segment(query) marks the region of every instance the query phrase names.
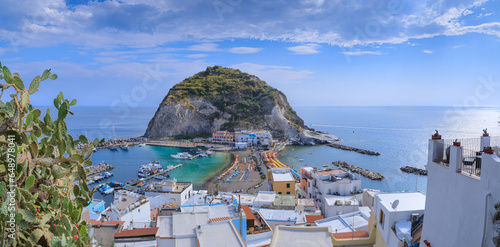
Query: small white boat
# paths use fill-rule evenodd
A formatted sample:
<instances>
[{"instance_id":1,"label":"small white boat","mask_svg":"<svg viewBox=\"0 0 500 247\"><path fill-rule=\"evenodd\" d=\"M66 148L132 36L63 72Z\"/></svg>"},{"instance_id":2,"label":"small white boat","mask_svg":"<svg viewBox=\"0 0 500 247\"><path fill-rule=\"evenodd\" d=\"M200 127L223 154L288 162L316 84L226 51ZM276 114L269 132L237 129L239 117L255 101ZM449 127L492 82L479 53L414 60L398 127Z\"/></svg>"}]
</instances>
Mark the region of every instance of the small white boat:
<instances>
[{"instance_id":1,"label":"small white boat","mask_svg":"<svg viewBox=\"0 0 500 247\"><path fill-rule=\"evenodd\" d=\"M95 148L93 148L93 152L96 152L98 150Z\"/></svg>"},{"instance_id":2,"label":"small white boat","mask_svg":"<svg viewBox=\"0 0 500 247\"><path fill-rule=\"evenodd\" d=\"M214 154L214 151L210 150L208 150L207 149L206 154L210 155Z\"/></svg>"},{"instance_id":3,"label":"small white boat","mask_svg":"<svg viewBox=\"0 0 500 247\"><path fill-rule=\"evenodd\" d=\"M190 154L186 152L182 152L184 153L179 153L175 155L171 155L172 158L179 159L191 159L193 156Z\"/></svg>"},{"instance_id":4,"label":"small white boat","mask_svg":"<svg viewBox=\"0 0 500 247\"><path fill-rule=\"evenodd\" d=\"M299 159L299 162L303 162L305 160L303 159Z\"/></svg>"},{"instance_id":5,"label":"small white boat","mask_svg":"<svg viewBox=\"0 0 500 247\"><path fill-rule=\"evenodd\" d=\"M108 149L110 149L112 151L117 151L118 150L117 147L113 146L109 146Z\"/></svg>"},{"instance_id":6,"label":"small white boat","mask_svg":"<svg viewBox=\"0 0 500 247\"><path fill-rule=\"evenodd\" d=\"M156 175L154 178L158 180L162 180L167 178L166 177L162 175Z\"/></svg>"},{"instance_id":7,"label":"small white boat","mask_svg":"<svg viewBox=\"0 0 500 247\"><path fill-rule=\"evenodd\" d=\"M146 144L144 143L142 143L137 146L142 147L146 146Z\"/></svg>"},{"instance_id":8,"label":"small white boat","mask_svg":"<svg viewBox=\"0 0 500 247\"><path fill-rule=\"evenodd\" d=\"M206 157L209 155L205 152L202 152L198 154L200 155L198 156L202 157Z\"/></svg>"},{"instance_id":9,"label":"small white boat","mask_svg":"<svg viewBox=\"0 0 500 247\"><path fill-rule=\"evenodd\" d=\"M122 142L120 145L120 148L123 150L128 151L129 147L127 143L126 142Z\"/></svg>"}]
</instances>

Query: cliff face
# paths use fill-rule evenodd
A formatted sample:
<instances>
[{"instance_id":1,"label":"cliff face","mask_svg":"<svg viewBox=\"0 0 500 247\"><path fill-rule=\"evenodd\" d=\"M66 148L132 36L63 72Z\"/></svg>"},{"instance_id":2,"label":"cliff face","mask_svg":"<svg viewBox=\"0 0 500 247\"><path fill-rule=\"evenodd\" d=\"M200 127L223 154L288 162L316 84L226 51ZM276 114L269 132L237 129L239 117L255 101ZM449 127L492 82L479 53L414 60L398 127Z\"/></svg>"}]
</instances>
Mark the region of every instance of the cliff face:
<instances>
[{"instance_id":1,"label":"cliff face","mask_svg":"<svg viewBox=\"0 0 500 247\"><path fill-rule=\"evenodd\" d=\"M151 120L145 133L145 137L152 138L157 138L177 136L194 136L210 134L218 130L269 130L274 137L287 139L294 144L304 144L308 145L321 144L336 141L337 137L314 132L308 129L287 102L286 96L281 92L271 87L256 77L233 69L215 66L186 79L172 88L162 102L154 116Z\"/></svg>"}]
</instances>

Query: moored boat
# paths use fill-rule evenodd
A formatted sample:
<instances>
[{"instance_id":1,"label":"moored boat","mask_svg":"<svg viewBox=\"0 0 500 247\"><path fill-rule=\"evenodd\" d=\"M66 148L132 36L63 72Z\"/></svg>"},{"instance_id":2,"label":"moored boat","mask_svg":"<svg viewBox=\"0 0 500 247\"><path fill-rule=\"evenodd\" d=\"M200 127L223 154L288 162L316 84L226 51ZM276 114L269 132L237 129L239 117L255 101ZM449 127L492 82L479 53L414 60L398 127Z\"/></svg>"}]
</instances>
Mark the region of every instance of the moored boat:
<instances>
[{"instance_id":1,"label":"moored boat","mask_svg":"<svg viewBox=\"0 0 500 247\"><path fill-rule=\"evenodd\" d=\"M108 147L109 150L113 151L117 151L118 150L117 147L111 145L111 146Z\"/></svg>"},{"instance_id":2,"label":"moored boat","mask_svg":"<svg viewBox=\"0 0 500 247\"><path fill-rule=\"evenodd\" d=\"M127 143L126 142L122 142L120 145L120 148L123 150L128 151L129 147Z\"/></svg>"},{"instance_id":3,"label":"moored boat","mask_svg":"<svg viewBox=\"0 0 500 247\"><path fill-rule=\"evenodd\" d=\"M172 158L179 159L191 159L193 156L190 154L186 152L182 152L184 153L178 153L175 155L171 155Z\"/></svg>"}]
</instances>

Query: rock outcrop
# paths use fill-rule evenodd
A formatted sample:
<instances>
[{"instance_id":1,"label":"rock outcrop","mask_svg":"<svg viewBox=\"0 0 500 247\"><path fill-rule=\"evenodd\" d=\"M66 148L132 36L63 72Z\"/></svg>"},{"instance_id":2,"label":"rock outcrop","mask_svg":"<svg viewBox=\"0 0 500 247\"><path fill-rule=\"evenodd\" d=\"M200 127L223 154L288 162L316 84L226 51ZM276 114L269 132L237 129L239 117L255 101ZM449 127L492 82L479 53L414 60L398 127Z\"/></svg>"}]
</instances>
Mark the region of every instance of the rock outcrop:
<instances>
[{"instance_id":1,"label":"rock outcrop","mask_svg":"<svg viewBox=\"0 0 500 247\"><path fill-rule=\"evenodd\" d=\"M333 161L332 164L359 174L370 179L375 180L380 180L384 179L384 176L382 174L375 172L370 171L366 169L351 165L344 161Z\"/></svg>"},{"instance_id":2,"label":"rock outcrop","mask_svg":"<svg viewBox=\"0 0 500 247\"><path fill-rule=\"evenodd\" d=\"M286 139L291 144L311 145L331 143L340 140L336 137L325 133L318 133L305 126L302 119L298 116L288 103L285 94L269 86L255 76L232 69L214 66L191 77L187 78L173 87L161 103L149 124L144 136L148 138L159 138L185 136L198 136L209 135L218 130L268 130L276 138Z\"/></svg>"},{"instance_id":3,"label":"rock outcrop","mask_svg":"<svg viewBox=\"0 0 500 247\"><path fill-rule=\"evenodd\" d=\"M369 150L361 149L347 146L339 144L332 143L327 145L334 148L345 150L348 151L352 151L363 154L371 155L375 156L379 156L380 154L381 153L371 151Z\"/></svg>"}]
</instances>

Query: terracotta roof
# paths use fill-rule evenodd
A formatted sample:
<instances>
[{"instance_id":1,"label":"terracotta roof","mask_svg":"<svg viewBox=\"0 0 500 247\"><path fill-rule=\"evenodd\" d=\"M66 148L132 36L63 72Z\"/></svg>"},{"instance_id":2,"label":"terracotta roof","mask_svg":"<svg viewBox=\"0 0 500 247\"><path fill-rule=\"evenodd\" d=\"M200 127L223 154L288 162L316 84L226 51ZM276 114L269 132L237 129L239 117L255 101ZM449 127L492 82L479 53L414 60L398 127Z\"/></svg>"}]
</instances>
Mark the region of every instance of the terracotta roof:
<instances>
[{"instance_id":1,"label":"terracotta roof","mask_svg":"<svg viewBox=\"0 0 500 247\"><path fill-rule=\"evenodd\" d=\"M229 217L221 217L217 218L214 218L210 219L210 222L218 222L231 220L231 218Z\"/></svg>"},{"instance_id":2,"label":"terracotta roof","mask_svg":"<svg viewBox=\"0 0 500 247\"><path fill-rule=\"evenodd\" d=\"M246 215L247 220L256 220L255 216L251 211L249 207L245 205L242 205L241 207L245 213Z\"/></svg>"},{"instance_id":3,"label":"terracotta roof","mask_svg":"<svg viewBox=\"0 0 500 247\"><path fill-rule=\"evenodd\" d=\"M125 230L118 233L115 233L114 236L115 238L120 237L132 237L139 236L156 235L157 231L158 231L158 227L153 227L155 228L142 228L130 230Z\"/></svg>"},{"instance_id":4,"label":"terracotta roof","mask_svg":"<svg viewBox=\"0 0 500 247\"><path fill-rule=\"evenodd\" d=\"M306 222L309 223L313 223L318 220L320 220L324 218L322 215L305 215L306 219Z\"/></svg>"},{"instance_id":5,"label":"terracotta roof","mask_svg":"<svg viewBox=\"0 0 500 247\"><path fill-rule=\"evenodd\" d=\"M97 221L91 221L93 220L89 221L86 223L93 225L93 226L108 225L113 225L120 224L120 225L124 224L124 221L103 221L105 222Z\"/></svg>"},{"instance_id":6,"label":"terracotta roof","mask_svg":"<svg viewBox=\"0 0 500 247\"><path fill-rule=\"evenodd\" d=\"M336 239L341 239L358 238L369 238L369 235L367 231L355 231L353 232L348 232L336 233L332 233L332 236Z\"/></svg>"}]
</instances>

